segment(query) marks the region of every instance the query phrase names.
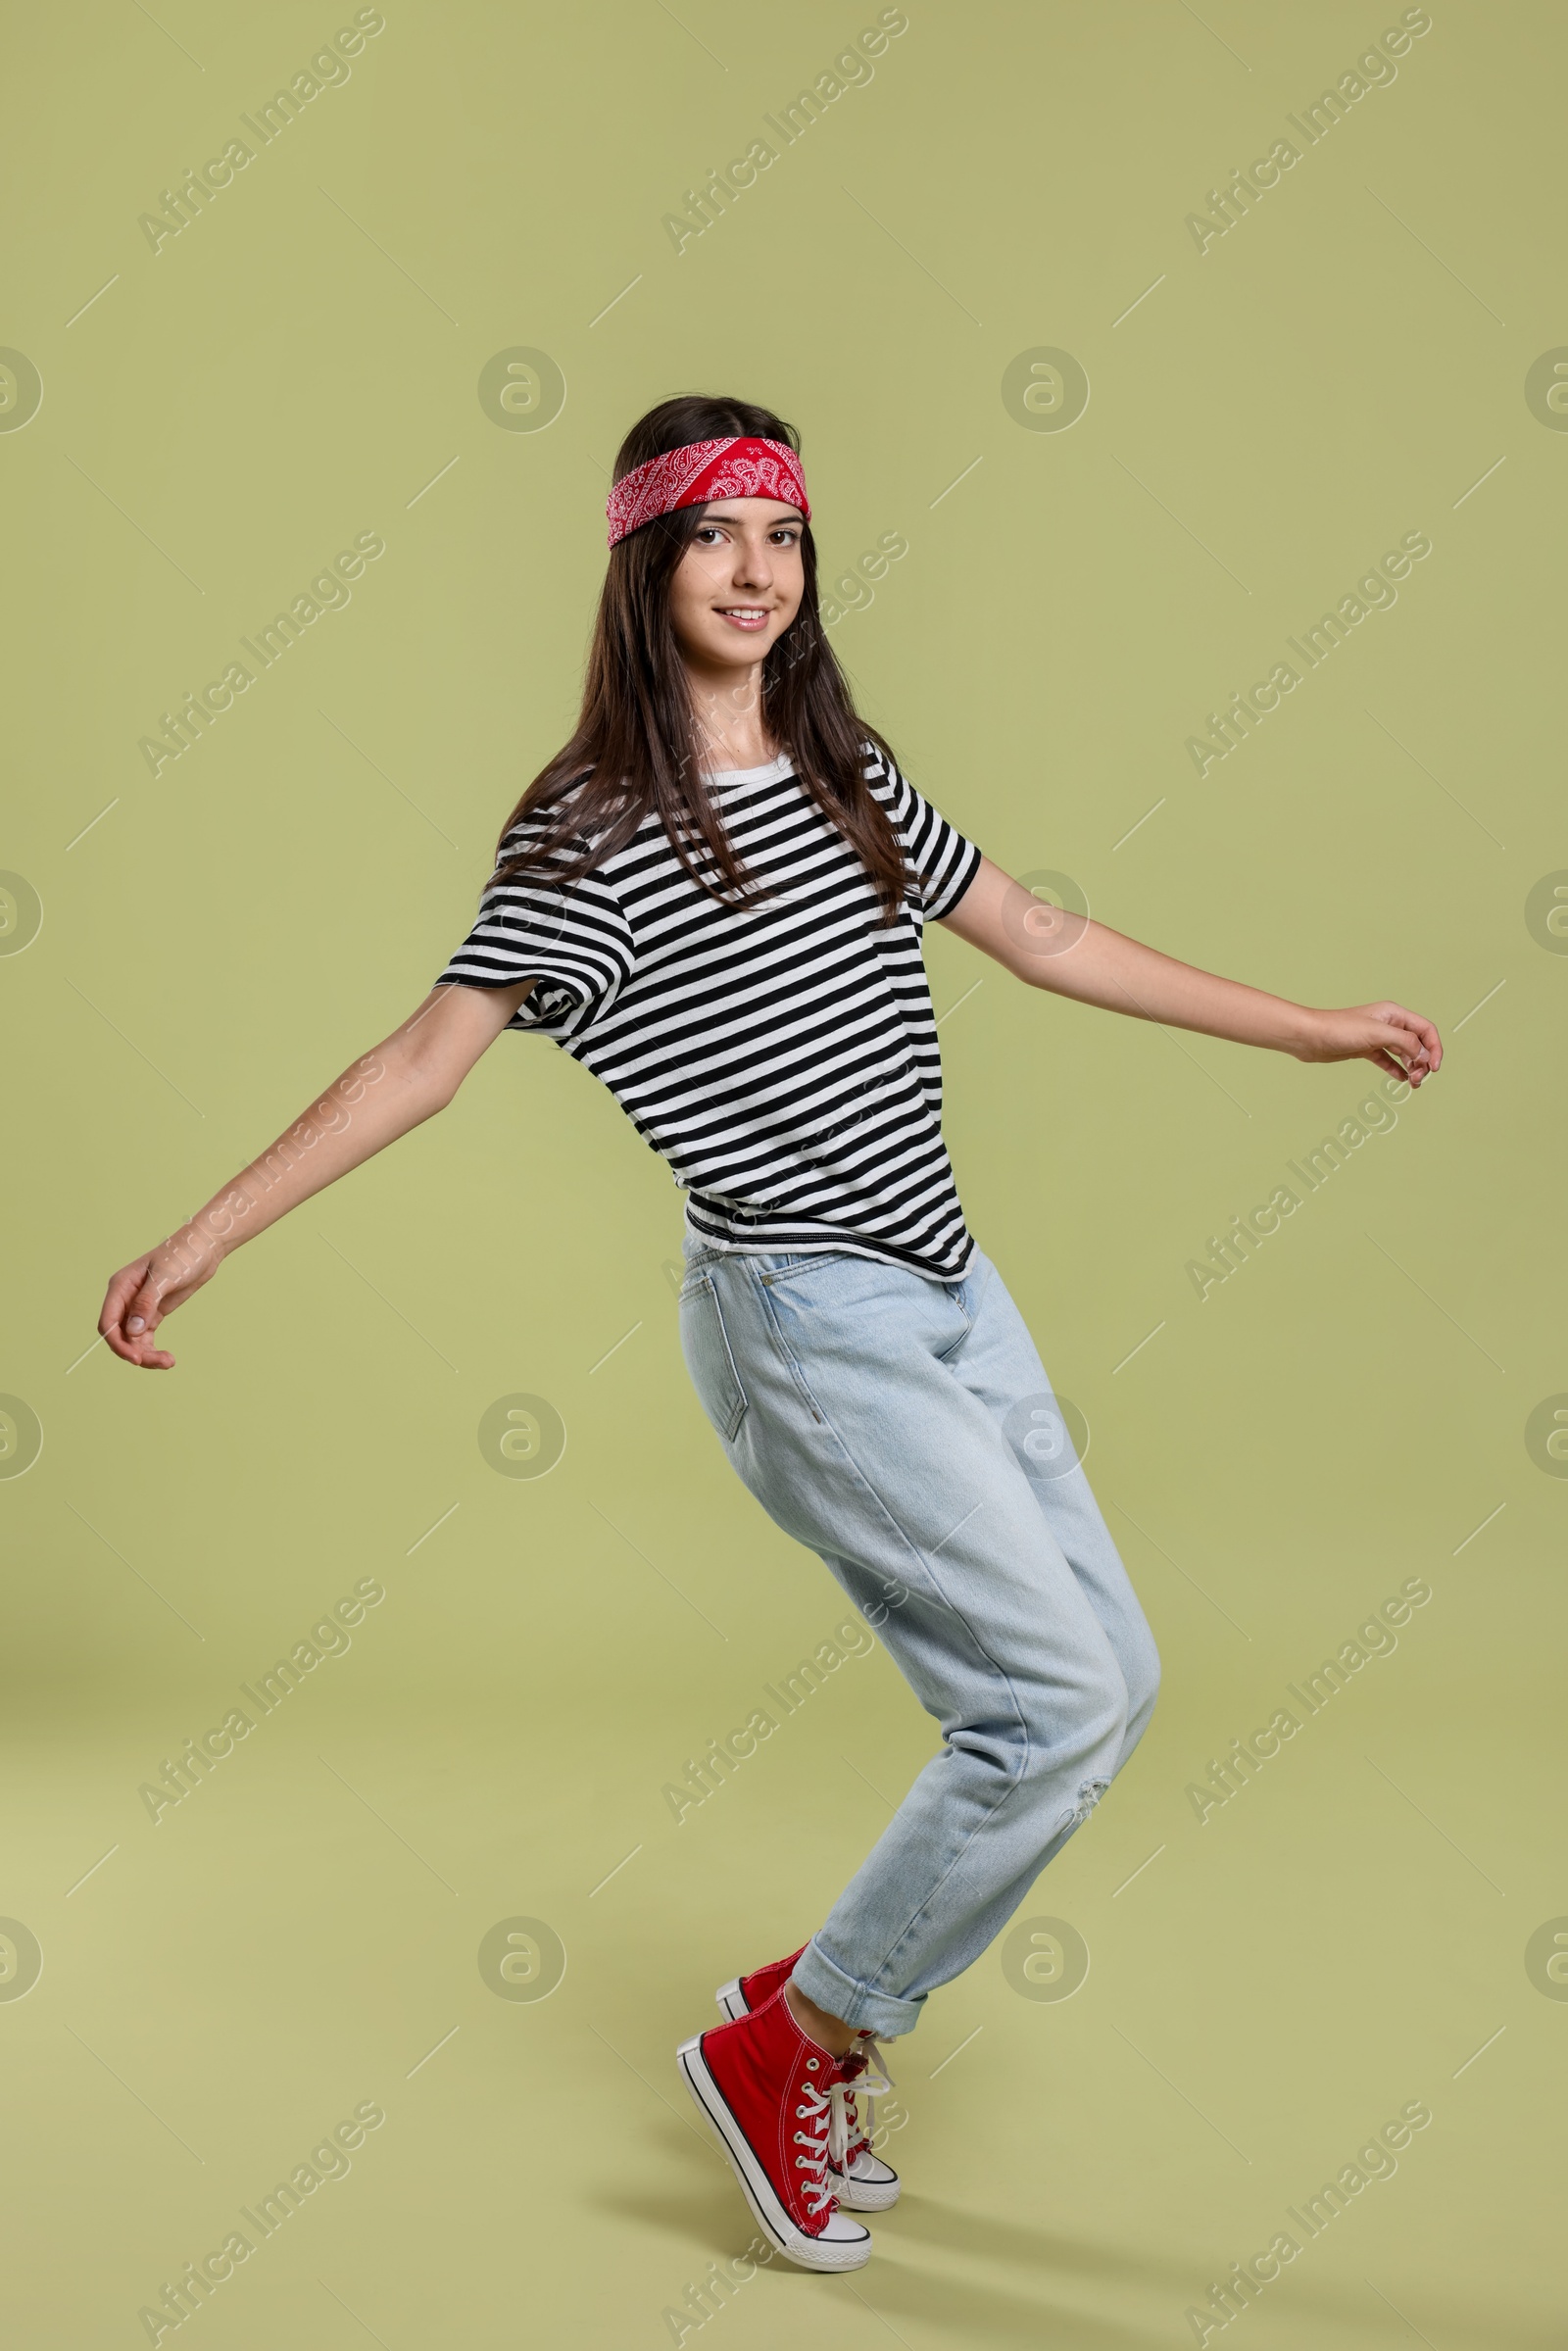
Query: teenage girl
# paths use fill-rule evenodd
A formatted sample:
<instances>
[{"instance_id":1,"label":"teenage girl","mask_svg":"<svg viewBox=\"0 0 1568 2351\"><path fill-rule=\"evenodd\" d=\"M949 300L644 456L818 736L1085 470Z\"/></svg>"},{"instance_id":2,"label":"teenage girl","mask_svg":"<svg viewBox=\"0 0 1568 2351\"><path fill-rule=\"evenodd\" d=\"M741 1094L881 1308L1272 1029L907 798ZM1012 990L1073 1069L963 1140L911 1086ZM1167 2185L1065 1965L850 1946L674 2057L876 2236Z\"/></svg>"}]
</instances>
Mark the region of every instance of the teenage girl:
<instances>
[{"instance_id":1,"label":"teenage girl","mask_svg":"<svg viewBox=\"0 0 1568 2351\"><path fill-rule=\"evenodd\" d=\"M725 2022L681 2046L679 2068L774 2246L813 2270L860 2267L872 2240L850 2213L891 2205L899 2180L870 2150L856 2096L883 2087L873 2038L910 2032L928 1995L984 1952L1120 1769L1151 1719L1159 1665L1145 1617L1061 1423L1045 1369L1001 1277L966 1230L942 1134L940 1061L920 934L938 920L1026 983L1107 1009L1322 1061L1362 1057L1418 1088L1443 1060L1436 1028L1396 1003L1314 1010L1183 964L1094 921L1045 906L984 857L903 776L885 740L858 714L819 617L814 543L794 428L739 399L666 400L626 435L609 503L611 548L577 729L509 817L475 924L418 1009L183 1227L111 1280L98 1329L118 1355L142 1368L173 1367L156 1334L238 1245L443 1107L502 1029L545 1034L606 1083L687 1194L681 1342L698 1396L735 1469L775 1522L821 1556L942 1729L944 1742L825 1921L802 1949L723 1987Z\"/></svg>"}]
</instances>

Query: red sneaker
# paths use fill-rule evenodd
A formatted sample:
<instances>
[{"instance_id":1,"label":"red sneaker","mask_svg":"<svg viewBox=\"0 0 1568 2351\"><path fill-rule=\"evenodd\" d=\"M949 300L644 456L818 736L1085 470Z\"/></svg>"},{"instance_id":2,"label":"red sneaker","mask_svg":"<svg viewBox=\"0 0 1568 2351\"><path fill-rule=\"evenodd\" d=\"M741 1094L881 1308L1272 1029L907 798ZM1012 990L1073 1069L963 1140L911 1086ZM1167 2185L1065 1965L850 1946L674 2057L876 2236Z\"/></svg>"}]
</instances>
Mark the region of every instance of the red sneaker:
<instances>
[{"instance_id":1,"label":"red sneaker","mask_svg":"<svg viewBox=\"0 0 1568 2351\"><path fill-rule=\"evenodd\" d=\"M838 2273L862 2267L872 2251L869 2232L841 2212L827 2180L828 2140L837 2103L831 2091L846 2079L839 2060L801 2031L779 1987L768 2000L740 2018L682 2043L676 2058L688 2089L730 2163L758 2222L770 2241L798 2266Z\"/></svg>"},{"instance_id":2,"label":"red sneaker","mask_svg":"<svg viewBox=\"0 0 1568 2351\"><path fill-rule=\"evenodd\" d=\"M858 2048L840 2069L845 2077L833 2092L835 2115L831 2128L827 2185L844 2209L863 2211L885 2210L897 2201L902 2188L898 2173L872 2153L869 2137L858 2113L858 2094L869 2101L888 2092L894 2086L872 2033L858 2034ZM714 1996L721 2010L733 2023L759 2008L787 1983L806 1946L794 1953L719 1987Z\"/></svg>"},{"instance_id":3,"label":"red sneaker","mask_svg":"<svg viewBox=\"0 0 1568 2351\"><path fill-rule=\"evenodd\" d=\"M714 1998L727 2019L733 2022L762 2005L789 1978L807 1946L801 1946L795 1953L718 1987Z\"/></svg>"}]
</instances>

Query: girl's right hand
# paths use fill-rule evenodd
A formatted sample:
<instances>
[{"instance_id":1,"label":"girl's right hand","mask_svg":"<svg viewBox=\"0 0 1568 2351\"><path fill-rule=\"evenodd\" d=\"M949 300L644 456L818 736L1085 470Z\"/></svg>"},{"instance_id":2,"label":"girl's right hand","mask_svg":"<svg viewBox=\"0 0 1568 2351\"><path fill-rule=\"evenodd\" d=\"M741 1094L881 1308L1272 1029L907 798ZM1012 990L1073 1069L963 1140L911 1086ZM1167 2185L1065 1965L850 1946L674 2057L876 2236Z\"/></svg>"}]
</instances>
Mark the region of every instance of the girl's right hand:
<instances>
[{"instance_id":1,"label":"girl's right hand","mask_svg":"<svg viewBox=\"0 0 1568 2351\"><path fill-rule=\"evenodd\" d=\"M116 1273L109 1285L97 1329L114 1352L139 1368L173 1369L174 1356L153 1343L160 1322L213 1277L225 1252L221 1243L187 1226L142 1257Z\"/></svg>"},{"instance_id":2,"label":"girl's right hand","mask_svg":"<svg viewBox=\"0 0 1568 2351\"><path fill-rule=\"evenodd\" d=\"M502 987L439 984L394 1035L355 1062L272 1146L165 1242L112 1277L97 1329L115 1353L138 1368L172 1369L175 1361L153 1338L161 1321L208 1282L231 1249L445 1106L478 1057L509 1023L536 983L536 974Z\"/></svg>"}]
</instances>

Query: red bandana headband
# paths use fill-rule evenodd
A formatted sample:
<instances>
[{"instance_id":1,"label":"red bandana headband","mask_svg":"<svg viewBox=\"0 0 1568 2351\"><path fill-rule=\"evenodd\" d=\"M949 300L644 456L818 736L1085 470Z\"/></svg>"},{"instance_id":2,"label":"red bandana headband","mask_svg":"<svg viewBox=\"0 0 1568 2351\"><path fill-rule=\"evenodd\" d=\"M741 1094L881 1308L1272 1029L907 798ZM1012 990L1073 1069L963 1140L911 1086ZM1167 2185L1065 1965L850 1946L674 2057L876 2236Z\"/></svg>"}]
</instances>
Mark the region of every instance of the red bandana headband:
<instances>
[{"instance_id":1,"label":"red bandana headband","mask_svg":"<svg viewBox=\"0 0 1568 2351\"><path fill-rule=\"evenodd\" d=\"M740 437L701 441L666 452L636 467L611 488L607 509L611 548L657 515L726 498L762 497L797 506L808 520L811 514L798 456L786 445L769 439Z\"/></svg>"}]
</instances>

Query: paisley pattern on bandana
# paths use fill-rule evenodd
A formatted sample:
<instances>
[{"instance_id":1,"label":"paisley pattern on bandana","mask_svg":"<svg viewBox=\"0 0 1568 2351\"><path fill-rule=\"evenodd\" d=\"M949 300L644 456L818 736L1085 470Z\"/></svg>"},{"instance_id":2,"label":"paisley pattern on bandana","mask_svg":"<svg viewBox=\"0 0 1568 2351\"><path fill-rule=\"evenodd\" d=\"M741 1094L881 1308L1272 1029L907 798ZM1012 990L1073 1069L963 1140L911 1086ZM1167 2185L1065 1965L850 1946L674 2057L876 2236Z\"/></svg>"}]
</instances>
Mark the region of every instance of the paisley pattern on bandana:
<instances>
[{"instance_id":1,"label":"paisley pattern on bandana","mask_svg":"<svg viewBox=\"0 0 1568 2351\"><path fill-rule=\"evenodd\" d=\"M798 457L787 445L761 438L738 437L698 442L664 453L636 467L612 488L607 505L610 547L657 515L729 497L766 497L797 506L808 520L811 514Z\"/></svg>"}]
</instances>

